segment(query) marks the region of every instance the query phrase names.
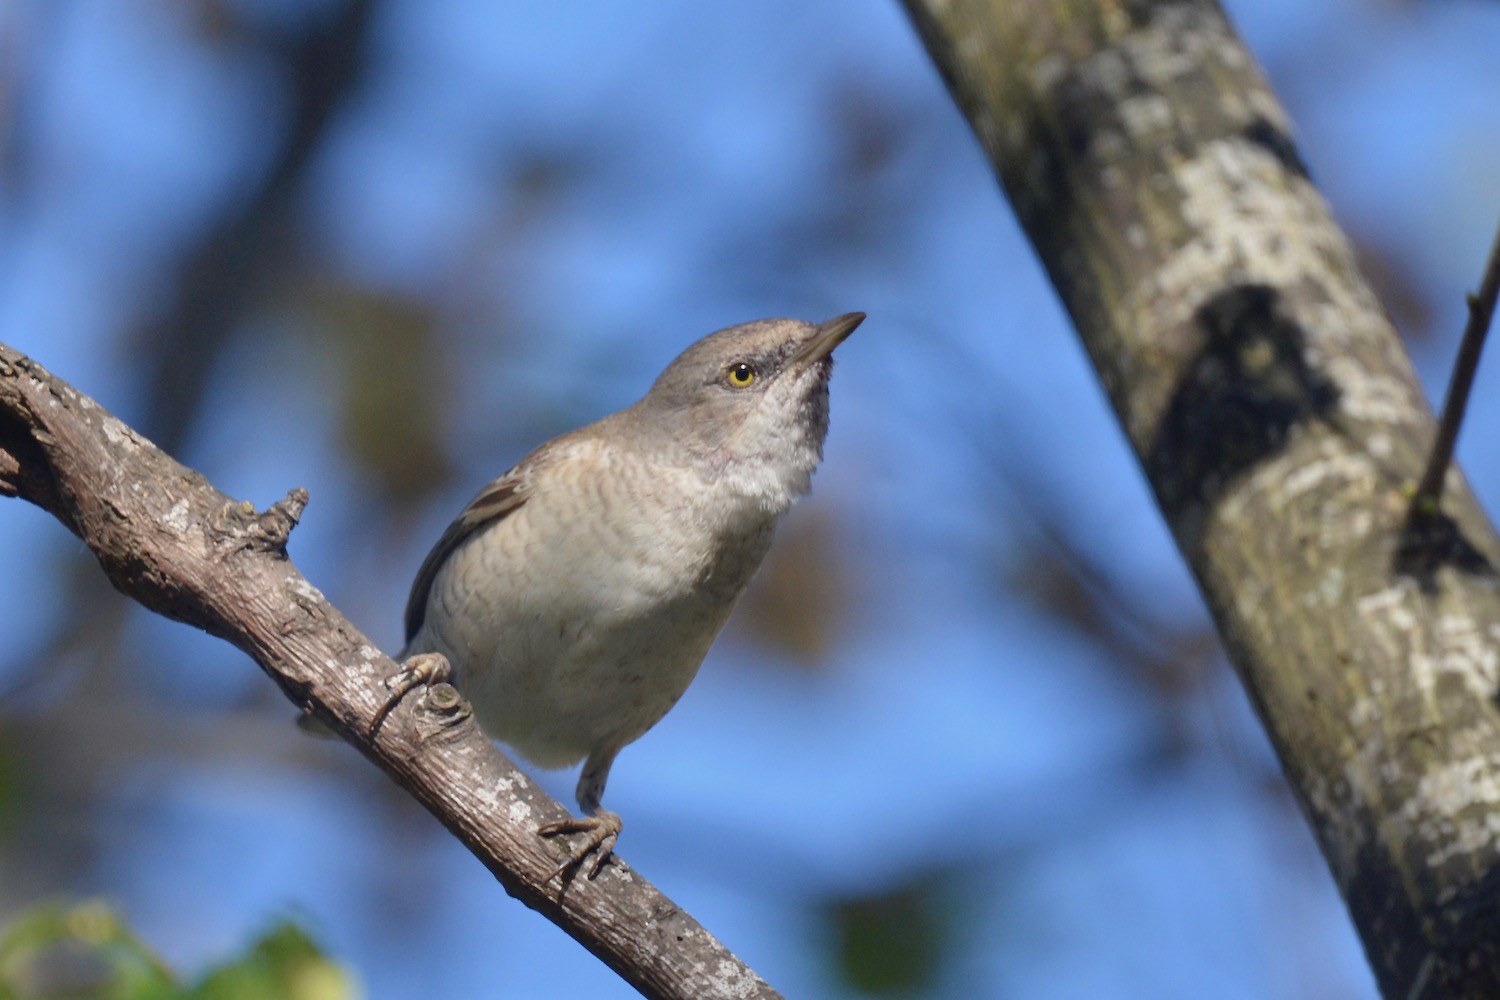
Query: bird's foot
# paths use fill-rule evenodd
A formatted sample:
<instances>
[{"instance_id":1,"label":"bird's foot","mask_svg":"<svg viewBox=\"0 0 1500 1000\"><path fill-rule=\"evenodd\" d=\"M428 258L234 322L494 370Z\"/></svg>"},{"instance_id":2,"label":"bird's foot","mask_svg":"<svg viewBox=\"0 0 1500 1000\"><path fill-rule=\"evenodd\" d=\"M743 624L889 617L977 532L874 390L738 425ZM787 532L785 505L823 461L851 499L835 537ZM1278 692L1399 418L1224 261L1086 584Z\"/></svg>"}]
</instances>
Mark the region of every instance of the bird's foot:
<instances>
[{"instance_id":1,"label":"bird's foot","mask_svg":"<svg viewBox=\"0 0 1500 1000\"><path fill-rule=\"evenodd\" d=\"M571 818L543 826L537 831L540 836L547 837L578 833L583 833L587 835L582 845L574 849L564 861L553 873L551 877L556 878L571 870L578 869L593 855L594 860L588 872L588 879L594 879L612 855L614 846L623 826L621 818L616 813L606 810L600 810L593 815L577 818Z\"/></svg>"},{"instance_id":2,"label":"bird's foot","mask_svg":"<svg viewBox=\"0 0 1500 1000\"><path fill-rule=\"evenodd\" d=\"M419 653L410 657L401 664L401 670L386 679L384 684L391 693L376 713L372 721L369 732L372 739L376 736L387 717L407 694L419 687L431 685L448 680L451 672L450 665L445 657L437 653Z\"/></svg>"}]
</instances>

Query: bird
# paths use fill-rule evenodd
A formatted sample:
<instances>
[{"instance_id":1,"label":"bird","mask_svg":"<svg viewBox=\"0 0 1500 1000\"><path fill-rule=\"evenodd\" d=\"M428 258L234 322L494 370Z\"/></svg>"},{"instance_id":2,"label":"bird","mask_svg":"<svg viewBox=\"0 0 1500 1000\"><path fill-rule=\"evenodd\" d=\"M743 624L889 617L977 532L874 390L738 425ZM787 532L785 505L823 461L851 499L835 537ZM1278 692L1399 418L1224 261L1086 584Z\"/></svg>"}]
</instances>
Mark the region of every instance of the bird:
<instances>
[{"instance_id":1,"label":"bird","mask_svg":"<svg viewBox=\"0 0 1500 1000\"><path fill-rule=\"evenodd\" d=\"M479 491L444 532L416 574L405 613L404 663L439 653L483 731L538 767L552 770L583 762L575 794L582 816L540 827L541 836L587 835L554 872L554 877L594 859L588 877L594 878L611 856L624 823L601 803L616 754L659 722L682 696L771 544L774 528L795 499L808 493L827 436L832 353L866 317L853 311L820 323L769 318L719 330L692 344L670 363L639 402L545 443Z\"/></svg>"}]
</instances>

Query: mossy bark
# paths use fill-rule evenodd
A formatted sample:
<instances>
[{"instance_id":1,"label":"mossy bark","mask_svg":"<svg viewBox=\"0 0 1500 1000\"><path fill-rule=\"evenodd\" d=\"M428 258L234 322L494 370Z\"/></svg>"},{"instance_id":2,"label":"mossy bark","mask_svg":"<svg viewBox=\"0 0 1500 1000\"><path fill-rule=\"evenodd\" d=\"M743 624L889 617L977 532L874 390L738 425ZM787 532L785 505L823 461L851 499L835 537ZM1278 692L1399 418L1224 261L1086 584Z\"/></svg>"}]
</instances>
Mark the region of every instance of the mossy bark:
<instances>
[{"instance_id":1,"label":"mossy bark","mask_svg":"<svg viewBox=\"0 0 1500 1000\"><path fill-rule=\"evenodd\" d=\"M1433 421L1403 347L1297 154L1287 116L1216 3L1088 0L906 0L911 16L976 133L1078 330L1318 837L1386 996L1500 997L1500 719L1496 699L1500 660L1500 543L1457 472L1452 472L1443 516L1419 539L1401 534L1408 495L1434 435ZM1021 336L996 317L995 336Z\"/></svg>"}]
</instances>

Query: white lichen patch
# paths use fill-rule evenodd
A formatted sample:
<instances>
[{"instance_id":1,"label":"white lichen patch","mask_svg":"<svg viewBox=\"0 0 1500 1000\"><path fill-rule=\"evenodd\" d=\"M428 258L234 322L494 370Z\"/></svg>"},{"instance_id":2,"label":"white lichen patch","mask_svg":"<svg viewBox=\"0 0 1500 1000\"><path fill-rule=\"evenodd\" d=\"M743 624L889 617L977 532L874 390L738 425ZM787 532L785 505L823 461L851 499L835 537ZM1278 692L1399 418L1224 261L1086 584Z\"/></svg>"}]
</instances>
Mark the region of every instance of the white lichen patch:
<instances>
[{"instance_id":1,"label":"white lichen patch","mask_svg":"<svg viewBox=\"0 0 1500 1000\"><path fill-rule=\"evenodd\" d=\"M325 599L321 592L304 577L295 576L289 587L295 595L309 601L322 603Z\"/></svg>"},{"instance_id":2,"label":"white lichen patch","mask_svg":"<svg viewBox=\"0 0 1500 1000\"><path fill-rule=\"evenodd\" d=\"M1165 96L1158 94L1144 94L1127 99L1119 105L1120 118L1130 136L1137 141L1145 141L1151 136L1169 131L1173 123L1175 112L1172 104Z\"/></svg>"},{"instance_id":3,"label":"white lichen patch","mask_svg":"<svg viewBox=\"0 0 1500 1000\"><path fill-rule=\"evenodd\" d=\"M1201 236L1195 244L1205 257L1198 266L1211 266L1217 273L1241 271L1246 280L1256 280L1273 285L1291 284L1308 275L1323 272L1324 237L1335 238L1331 220L1317 218L1303 194L1316 198L1311 188L1295 197L1287 192L1283 165L1266 149L1242 139L1230 138L1206 146L1198 158L1184 162L1177 171L1177 182L1183 194L1182 216Z\"/></svg>"},{"instance_id":4,"label":"white lichen patch","mask_svg":"<svg viewBox=\"0 0 1500 1000\"><path fill-rule=\"evenodd\" d=\"M1396 813L1409 830L1423 842L1434 846L1425 860L1432 867L1441 866L1456 857L1480 853L1491 854L1500 842L1500 775L1500 755L1482 754L1464 759L1445 762L1422 775L1413 794Z\"/></svg>"},{"instance_id":5,"label":"white lichen patch","mask_svg":"<svg viewBox=\"0 0 1500 1000\"><path fill-rule=\"evenodd\" d=\"M376 664L384 655L380 650L369 644L363 644L355 650L355 656L359 659L361 676L374 677L378 672Z\"/></svg>"},{"instance_id":6,"label":"white lichen patch","mask_svg":"<svg viewBox=\"0 0 1500 1000\"><path fill-rule=\"evenodd\" d=\"M1327 607L1336 607L1341 605L1345 587L1345 573L1341 566L1332 566L1324 576L1311 596L1315 597L1318 602Z\"/></svg>"},{"instance_id":7,"label":"white lichen patch","mask_svg":"<svg viewBox=\"0 0 1500 1000\"><path fill-rule=\"evenodd\" d=\"M1328 358L1325 370L1340 388L1340 406L1345 413L1357 420L1382 424L1398 424L1411 422L1418 411L1411 384L1402 379L1372 372L1366 363L1348 354ZM1339 324L1329 329L1343 329L1348 324Z\"/></svg>"},{"instance_id":8,"label":"white lichen patch","mask_svg":"<svg viewBox=\"0 0 1500 1000\"><path fill-rule=\"evenodd\" d=\"M496 814L504 798L506 789L503 781L499 787L478 787L473 792L473 796L476 802L486 814Z\"/></svg>"},{"instance_id":9,"label":"white lichen patch","mask_svg":"<svg viewBox=\"0 0 1500 1000\"><path fill-rule=\"evenodd\" d=\"M1349 483L1365 481L1373 478L1375 471L1368 457L1356 452L1333 450L1333 442L1326 442L1323 456L1288 470L1284 476L1278 478L1268 492L1277 510L1284 510L1307 494L1332 489L1337 493L1337 488Z\"/></svg>"},{"instance_id":10,"label":"white lichen patch","mask_svg":"<svg viewBox=\"0 0 1500 1000\"><path fill-rule=\"evenodd\" d=\"M190 505L187 499L183 498L178 500L160 520L161 525L179 537L185 534L190 526Z\"/></svg>"},{"instance_id":11,"label":"white lichen patch","mask_svg":"<svg viewBox=\"0 0 1500 1000\"><path fill-rule=\"evenodd\" d=\"M1357 599L1356 606L1360 614L1370 617L1378 615L1400 604L1406 599L1409 586L1404 580L1397 584Z\"/></svg>"},{"instance_id":12,"label":"white lichen patch","mask_svg":"<svg viewBox=\"0 0 1500 1000\"><path fill-rule=\"evenodd\" d=\"M1376 465L1367 454L1348 450L1348 443L1342 439L1319 440L1317 451L1288 449L1263 461L1255 469L1244 488L1231 491L1221 503L1215 517L1232 522L1247 516L1246 507L1256 507L1255 517L1267 516L1260 506L1268 505L1272 516L1283 522L1292 513L1304 524L1313 523L1317 533L1308 539L1322 549L1346 549L1359 543L1380 527L1365 506L1376 476Z\"/></svg>"},{"instance_id":13,"label":"white lichen patch","mask_svg":"<svg viewBox=\"0 0 1500 1000\"><path fill-rule=\"evenodd\" d=\"M1349 714L1350 723L1357 729L1362 729L1369 726L1378 725L1383 715L1382 703L1376 697L1360 697L1355 700Z\"/></svg>"},{"instance_id":14,"label":"white lichen patch","mask_svg":"<svg viewBox=\"0 0 1500 1000\"><path fill-rule=\"evenodd\" d=\"M1191 23L1172 16L1163 8L1164 13L1158 15L1149 27L1135 32L1122 41L1121 49L1140 75L1156 88L1165 89L1175 86L1176 81L1200 72L1203 64L1203 45L1197 44L1206 34L1207 22Z\"/></svg>"},{"instance_id":15,"label":"white lichen patch","mask_svg":"<svg viewBox=\"0 0 1500 1000\"><path fill-rule=\"evenodd\" d=\"M1238 273L1245 279L1276 285L1290 284L1310 275L1322 275L1326 270L1328 244L1341 242L1314 189L1294 179L1295 192L1287 192L1283 165L1266 150L1245 140L1229 138L1207 146L1197 158L1183 162L1176 171L1177 184L1184 197L1181 207L1182 217L1197 231L1199 238L1184 246L1172 263L1165 284L1184 292L1207 273Z\"/></svg>"},{"instance_id":16,"label":"white lichen patch","mask_svg":"<svg viewBox=\"0 0 1500 1000\"><path fill-rule=\"evenodd\" d=\"M1405 651L1410 649L1417 621L1406 605L1416 584L1409 579L1403 578L1393 585L1358 598L1355 605L1359 615L1367 621L1370 636L1376 641L1385 657L1394 660L1402 658Z\"/></svg>"},{"instance_id":17,"label":"white lichen patch","mask_svg":"<svg viewBox=\"0 0 1500 1000\"><path fill-rule=\"evenodd\" d=\"M1487 700L1494 697L1500 677L1500 653L1471 620L1458 616L1444 616L1431 631L1422 627L1407 604L1391 605L1382 612L1367 613L1367 603L1372 599L1366 596L1357 605L1370 626L1370 632L1387 656L1407 664L1407 674L1419 696L1431 705L1436 706L1440 686L1446 678L1457 679L1475 699Z\"/></svg>"},{"instance_id":18,"label":"white lichen patch","mask_svg":"<svg viewBox=\"0 0 1500 1000\"><path fill-rule=\"evenodd\" d=\"M1365 734L1346 772L1356 797L1377 811L1394 789L1404 788L1415 777L1415 790L1382 824L1382 836L1395 843L1420 843L1430 847L1426 862L1433 867L1474 852L1492 852L1500 842L1500 755L1479 749L1493 743L1488 727L1468 733L1443 731L1443 743L1460 759L1422 763L1428 770L1408 776L1421 759L1402 750L1408 741L1424 739L1422 732L1392 733L1381 705L1389 700L1384 690L1371 679L1369 696L1356 700L1349 719L1352 731ZM1407 664L1407 676L1431 726L1443 725L1440 699L1454 697L1453 682L1457 681L1475 700L1492 699L1500 676L1500 655L1494 630L1462 615L1444 615L1429 624L1412 611L1416 583L1404 580L1358 599L1355 605L1385 657Z\"/></svg>"},{"instance_id":19,"label":"white lichen patch","mask_svg":"<svg viewBox=\"0 0 1500 1000\"><path fill-rule=\"evenodd\" d=\"M519 825L528 824L532 821L533 812L529 804L524 801L517 799L510 802L506 812L507 818L512 825Z\"/></svg>"},{"instance_id":20,"label":"white lichen patch","mask_svg":"<svg viewBox=\"0 0 1500 1000\"><path fill-rule=\"evenodd\" d=\"M131 450L138 449L139 443L131 430L117 419L108 418L101 421L100 429L104 436L112 445Z\"/></svg>"},{"instance_id":21,"label":"white lichen patch","mask_svg":"<svg viewBox=\"0 0 1500 1000\"><path fill-rule=\"evenodd\" d=\"M1347 530L1347 538L1364 538L1370 535L1376 528L1377 522L1373 513L1369 509L1360 508L1348 513L1343 522Z\"/></svg>"},{"instance_id":22,"label":"white lichen patch","mask_svg":"<svg viewBox=\"0 0 1500 1000\"><path fill-rule=\"evenodd\" d=\"M1242 621L1258 626L1263 623L1268 611L1275 603L1268 598L1269 584L1265 579L1259 576L1247 576L1232 590L1237 613Z\"/></svg>"},{"instance_id":23,"label":"white lichen patch","mask_svg":"<svg viewBox=\"0 0 1500 1000\"><path fill-rule=\"evenodd\" d=\"M720 959L713 980L719 991L718 995L730 998L741 998L751 996L758 991L762 983L754 975L748 974L746 968L727 959Z\"/></svg>"},{"instance_id":24,"label":"white lichen patch","mask_svg":"<svg viewBox=\"0 0 1500 1000\"><path fill-rule=\"evenodd\" d=\"M1462 675L1478 698L1493 698L1500 681L1500 654L1492 643L1488 641L1472 618L1456 615L1445 615L1438 620L1436 631L1439 653L1439 668L1444 671Z\"/></svg>"},{"instance_id":25,"label":"white lichen patch","mask_svg":"<svg viewBox=\"0 0 1500 1000\"><path fill-rule=\"evenodd\" d=\"M1314 284L1350 301L1336 304L1338 313L1347 317L1360 314L1340 275L1331 273L1330 262L1347 257L1349 249L1311 184L1287 175L1284 167L1267 148L1233 136L1204 147L1197 157L1171 166L1169 175L1162 175L1162 187L1173 192L1173 208L1195 235L1127 294L1121 304L1129 330L1149 331L1156 351L1196 352L1199 345L1193 341L1171 342L1173 330L1201 336L1192 320L1208 296L1222 289L1226 280L1275 288ZM1149 439L1172 385L1164 381L1159 398L1142 392L1135 395L1139 409L1127 415L1128 431L1135 440ZM1321 338L1326 332L1304 319L1304 327Z\"/></svg>"}]
</instances>

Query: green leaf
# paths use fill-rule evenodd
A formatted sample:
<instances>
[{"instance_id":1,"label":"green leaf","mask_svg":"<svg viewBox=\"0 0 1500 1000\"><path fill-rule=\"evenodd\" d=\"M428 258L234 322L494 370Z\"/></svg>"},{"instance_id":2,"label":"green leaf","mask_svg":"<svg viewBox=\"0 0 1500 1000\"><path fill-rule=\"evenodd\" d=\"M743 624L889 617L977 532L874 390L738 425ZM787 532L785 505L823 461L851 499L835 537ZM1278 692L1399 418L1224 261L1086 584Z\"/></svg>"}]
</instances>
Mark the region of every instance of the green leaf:
<instances>
[{"instance_id":1,"label":"green leaf","mask_svg":"<svg viewBox=\"0 0 1500 1000\"><path fill-rule=\"evenodd\" d=\"M308 936L290 921L284 921L275 926L256 943L245 957L212 971L188 996L192 1000L353 1000L358 994L351 977L341 968L322 954Z\"/></svg>"},{"instance_id":2,"label":"green leaf","mask_svg":"<svg viewBox=\"0 0 1500 1000\"><path fill-rule=\"evenodd\" d=\"M97 900L74 904L47 903L25 912L0 932L0 1000L356 1000L359 992L352 976L322 954L306 933L289 921L280 921L251 945L245 954L213 968L194 985L185 988L151 949L136 937L110 908Z\"/></svg>"}]
</instances>

